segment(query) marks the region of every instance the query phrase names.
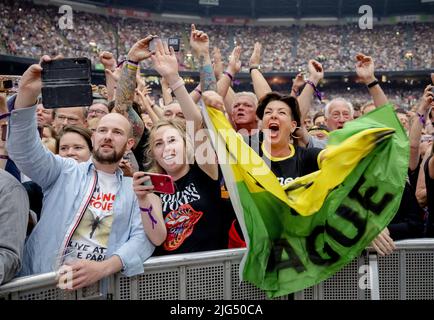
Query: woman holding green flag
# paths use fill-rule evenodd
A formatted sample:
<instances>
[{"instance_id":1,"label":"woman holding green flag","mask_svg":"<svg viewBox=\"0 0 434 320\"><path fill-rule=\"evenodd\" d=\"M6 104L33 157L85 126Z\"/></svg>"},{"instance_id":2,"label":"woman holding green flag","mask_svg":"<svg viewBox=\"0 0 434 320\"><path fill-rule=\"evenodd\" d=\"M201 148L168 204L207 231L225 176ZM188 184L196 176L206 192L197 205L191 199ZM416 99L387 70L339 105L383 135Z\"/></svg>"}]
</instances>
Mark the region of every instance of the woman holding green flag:
<instances>
[{"instance_id":1,"label":"woman holding green flag","mask_svg":"<svg viewBox=\"0 0 434 320\"><path fill-rule=\"evenodd\" d=\"M264 140L261 144L259 151L259 155L265 157L270 166L271 171L274 173L282 186L296 178L313 172L319 169L319 156L322 149L316 148L305 148L298 146L298 137L295 133L301 126L299 105L297 99L288 95L283 95L277 92L270 92L259 101L256 113L258 118L262 120L262 129Z\"/></svg>"}]
</instances>

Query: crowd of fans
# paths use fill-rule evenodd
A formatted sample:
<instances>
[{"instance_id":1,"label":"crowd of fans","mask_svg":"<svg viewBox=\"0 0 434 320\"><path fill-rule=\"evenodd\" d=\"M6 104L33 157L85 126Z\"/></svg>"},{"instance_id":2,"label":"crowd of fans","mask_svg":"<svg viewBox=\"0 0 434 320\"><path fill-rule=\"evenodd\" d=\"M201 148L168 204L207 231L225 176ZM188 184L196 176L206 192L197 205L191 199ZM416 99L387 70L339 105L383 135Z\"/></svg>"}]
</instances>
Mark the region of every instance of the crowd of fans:
<instances>
[{"instance_id":1,"label":"crowd of fans","mask_svg":"<svg viewBox=\"0 0 434 320\"><path fill-rule=\"evenodd\" d=\"M371 243L380 256L392 253L395 247L394 240L434 236L434 147L434 85L415 91L382 90L382 82L375 78L375 72L382 68L398 70L403 66L399 58L387 60L388 55L402 53L398 42L390 41L395 47L381 49L381 35L369 38L358 31L335 26L323 28L241 27L208 26L202 31L191 25L189 31L181 24L96 19L96 15L84 14L75 18L75 29L57 32L47 10L41 18L37 9L30 18L11 3L6 3L11 10L1 28L9 51L25 52L34 57L49 53L41 59L48 63L58 53L87 56L104 67L107 84L93 87L93 105L83 107L73 103L67 108L45 109L41 97L41 65L35 63L22 75L17 95L0 93L0 126L8 131L0 138L0 198L9 205L0 207L1 228L12 230L18 223L23 232L18 237L0 230L0 284L17 275L28 275L56 271L62 266L73 273L73 289L85 287L119 270L129 277L143 272L143 263L149 256L204 251L247 246L235 215L215 153L206 135L200 142L192 140L190 128L196 136L204 127L199 101L224 112L221 118L225 126L237 131L254 152L268 161L267 165L282 186L293 180L318 170L330 150L326 148L329 132L342 129L346 123L390 102L395 104L397 116L410 140L410 158L404 192L399 209L393 219ZM354 71L363 90L347 90L347 86L320 93L325 70L334 68ZM262 71L284 70L295 62L295 66L306 66L307 73L297 75L289 89L273 92ZM157 100L140 74L141 63L159 73L162 98ZM254 92L234 92L233 78L242 70L250 72ZM188 90L178 71L192 67L200 71L200 82L194 90ZM177 55L160 40L176 34L186 41ZM410 26L384 26L381 30L390 36L405 33ZM165 183L155 184L152 177L162 177L173 189L169 192L156 190ZM40 38L31 31L33 27L51 34L50 39ZM299 46L310 41L326 48L322 51L311 45ZM214 45L219 47L223 62L211 49ZM189 54L194 55L194 66L184 61ZM114 56L117 49L125 60L121 64ZM17 192L9 193L3 186L13 185ZM361 53L350 59L358 51L372 52L373 57ZM270 144L265 143L265 134L270 134ZM68 276L60 273L59 284ZM66 260L73 251L74 261ZM278 40L269 38L270 34L277 35ZM87 42L95 42L91 51ZM428 47L420 46L419 50L432 50ZM26 226L28 238L23 239ZM13 10L19 10L12 20ZM203 148L208 158L203 160Z\"/></svg>"},{"instance_id":2,"label":"crowd of fans","mask_svg":"<svg viewBox=\"0 0 434 320\"><path fill-rule=\"evenodd\" d=\"M306 25L302 26L235 26L211 25L203 26L203 30L211 35L211 47L218 47L227 58L235 45L241 45L243 49L242 58L250 57L255 40L261 42L264 50L263 71L298 71L303 69L305 57L312 56L324 64L327 71L348 71L353 69L352 61L355 55L363 49L368 54L375 54L377 58L378 70L430 69L434 66L433 58L432 36L434 29L434 23L420 23L385 25L375 25L373 29L363 30L359 28L357 23L343 25L325 26ZM29 57L39 57L42 52L57 52L67 56L88 56L95 64L98 52L106 50L117 54L119 59L125 56L139 34L159 34L162 38L177 37L181 38L181 49L178 56L182 70L197 70L197 66L191 61L191 51L188 45L189 24L183 23L161 22L156 21L118 18L80 12L74 12L73 18L74 26L72 30L60 30L58 24L60 15L54 7L37 7L21 2L8 0L0 3L2 15L0 23L0 50L13 55ZM248 71L248 66L244 64L241 71Z\"/></svg>"}]
</instances>

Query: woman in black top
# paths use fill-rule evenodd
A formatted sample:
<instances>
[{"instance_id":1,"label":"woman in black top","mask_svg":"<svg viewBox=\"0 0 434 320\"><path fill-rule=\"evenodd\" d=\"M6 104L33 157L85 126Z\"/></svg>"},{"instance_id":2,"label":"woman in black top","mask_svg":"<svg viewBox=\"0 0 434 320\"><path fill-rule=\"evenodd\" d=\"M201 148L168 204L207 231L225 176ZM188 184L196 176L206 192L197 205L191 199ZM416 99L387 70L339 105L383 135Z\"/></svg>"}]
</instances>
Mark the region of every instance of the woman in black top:
<instances>
[{"instance_id":1,"label":"woman in black top","mask_svg":"<svg viewBox=\"0 0 434 320\"><path fill-rule=\"evenodd\" d=\"M225 248L223 225L223 214L221 209L220 176L216 162L214 161L214 171L205 169L194 160L193 148L185 129L185 124L178 120L160 120L151 130L147 155L151 162L151 167L149 171L171 175L174 179L175 189L175 194L159 194L159 205L154 208L160 208L167 231L167 237L161 246L157 247L155 255L182 253L213 250Z\"/></svg>"},{"instance_id":2,"label":"woman in black top","mask_svg":"<svg viewBox=\"0 0 434 320\"><path fill-rule=\"evenodd\" d=\"M258 155L266 157L265 161L268 163L272 171L276 176L282 186L296 178L313 172L319 169L318 162L321 149L315 148L306 149L297 145L298 138L296 133L300 127L300 113L297 99L288 95L283 95L276 92L271 92L266 95L260 100L257 110L257 115L262 121L262 130L264 139L261 143L261 147Z\"/></svg>"},{"instance_id":3,"label":"woman in black top","mask_svg":"<svg viewBox=\"0 0 434 320\"><path fill-rule=\"evenodd\" d=\"M142 220L146 233L152 232L153 228L160 228L164 224L167 235L156 250L156 254L168 254L220 249L225 248L223 241L225 233L222 229L224 213L220 209L220 176L215 153L210 144L206 135L201 135L202 125L202 117L198 108L185 88L185 84L178 72L178 63L173 48L169 48L157 38L155 52L151 57L156 71L167 80L181 107L186 120L193 130L185 131L185 122L162 120L154 125L149 135L148 158L152 162L151 171L167 174L171 176L175 182L176 192L170 196L162 194L158 196L152 193L152 186L145 186L141 185L150 178L142 172L136 173L134 177L134 186L142 212ZM196 143L192 143L192 133L195 137ZM194 153L200 154L201 158L195 158ZM203 150L208 150L204 155Z\"/></svg>"}]
</instances>

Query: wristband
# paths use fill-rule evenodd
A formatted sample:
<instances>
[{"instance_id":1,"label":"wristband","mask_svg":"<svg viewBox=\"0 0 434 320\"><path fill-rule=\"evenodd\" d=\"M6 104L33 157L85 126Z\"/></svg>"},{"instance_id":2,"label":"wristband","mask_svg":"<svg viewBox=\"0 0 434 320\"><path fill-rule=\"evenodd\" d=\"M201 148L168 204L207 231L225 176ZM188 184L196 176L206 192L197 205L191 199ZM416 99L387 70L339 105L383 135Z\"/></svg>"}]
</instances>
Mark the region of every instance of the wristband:
<instances>
[{"instance_id":1,"label":"wristband","mask_svg":"<svg viewBox=\"0 0 434 320\"><path fill-rule=\"evenodd\" d=\"M308 80L304 81L309 84L313 87L315 95L317 96L320 101L322 101L322 96L320 92L312 81Z\"/></svg>"},{"instance_id":2,"label":"wristband","mask_svg":"<svg viewBox=\"0 0 434 320\"><path fill-rule=\"evenodd\" d=\"M116 68L118 68L122 66L126 61L127 60L122 60L117 64Z\"/></svg>"},{"instance_id":3,"label":"wristband","mask_svg":"<svg viewBox=\"0 0 434 320\"><path fill-rule=\"evenodd\" d=\"M139 66L139 62L138 62L131 60L127 60L128 63L134 65L138 67Z\"/></svg>"},{"instance_id":4,"label":"wristband","mask_svg":"<svg viewBox=\"0 0 434 320\"><path fill-rule=\"evenodd\" d=\"M154 225L158 223L157 222L153 216L152 215L152 204L149 208L145 208L139 207L139 208L142 212L147 213L151 221L152 225L152 229L154 229Z\"/></svg>"},{"instance_id":5,"label":"wristband","mask_svg":"<svg viewBox=\"0 0 434 320\"><path fill-rule=\"evenodd\" d=\"M127 68L131 70L137 71L139 67L138 68L138 64L135 64L129 61L127 63Z\"/></svg>"},{"instance_id":6,"label":"wristband","mask_svg":"<svg viewBox=\"0 0 434 320\"><path fill-rule=\"evenodd\" d=\"M375 80L367 85L368 88L371 88L376 85L380 83L378 81L376 78Z\"/></svg>"},{"instance_id":7,"label":"wristband","mask_svg":"<svg viewBox=\"0 0 434 320\"><path fill-rule=\"evenodd\" d=\"M184 80L182 78L178 78L180 79L172 85L170 85L170 88L172 91L173 92L185 84Z\"/></svg>"},{"instance_id":8,"label":"wristband","mask_svg":"<svg viewBox=\"0 0 434 320\"><path fill-rule=\"evenodd\" d=\"M260 66L258 65L252 65L251 67L250 65L249 72L250 74L254 68L255 69L256 69L260 71Z\"/></svg>"},{"instance_id":9,"label":"wristband","mask_svg":"<svg viewBox=\"0 0 434 320\"><path fill-rule=\"evenodd\" d=\"M233 74L232 76L229 72L225 71L222 73L226 75L231 79L229 80L233 81L234 79Z\"/></svg>"},{"instance_id":10,"label":"wristband","mask_svg":"<svg viewBox=\"0 0 434 320\"><path fill-rule=\"evenodd\" d=\"M10 158L6 155L0 155L0 159L8 160Z\"/></svg>"}]
</instances>

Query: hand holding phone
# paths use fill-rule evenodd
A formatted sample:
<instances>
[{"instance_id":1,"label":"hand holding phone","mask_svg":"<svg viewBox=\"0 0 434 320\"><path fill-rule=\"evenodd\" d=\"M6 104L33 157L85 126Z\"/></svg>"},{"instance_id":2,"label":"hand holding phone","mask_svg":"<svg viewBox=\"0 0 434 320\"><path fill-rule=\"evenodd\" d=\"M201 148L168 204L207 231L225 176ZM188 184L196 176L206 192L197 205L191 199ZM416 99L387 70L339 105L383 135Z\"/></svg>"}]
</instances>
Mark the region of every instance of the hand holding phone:
<instances>
[{"instance_id":1,"label":"hand holding phone","mask_svg":"<svg viewBox=\"0 0 434 320\"><path fill-rule=\"evenodd\" d=\"M150 177L150 179L144 182L144 185L153 185L154 187L154 192L161 193L169 194L173 194L175 192L175 188L173 179L170 175L160 174L145 172L145 176L146 175Z\"/></svg>"}]
</instances>

